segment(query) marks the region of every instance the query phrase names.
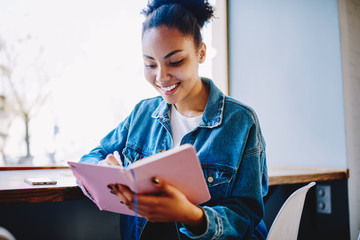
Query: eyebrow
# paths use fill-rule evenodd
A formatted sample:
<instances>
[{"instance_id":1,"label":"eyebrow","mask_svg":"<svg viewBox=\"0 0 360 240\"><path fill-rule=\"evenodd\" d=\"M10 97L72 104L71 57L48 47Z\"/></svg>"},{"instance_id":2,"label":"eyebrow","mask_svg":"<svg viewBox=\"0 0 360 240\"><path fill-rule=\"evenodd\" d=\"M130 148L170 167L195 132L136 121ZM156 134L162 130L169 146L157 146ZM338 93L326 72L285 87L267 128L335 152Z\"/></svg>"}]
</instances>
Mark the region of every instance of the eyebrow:
<instances>
[{"instance_id":1,"label":"eyebrow","mask_svg":"<svg viewBox=\"0 0 360 240\"><path fill-rule=\"evenodd\" d=\"M170 58L170 57L179 52L184 51L182 50L175 50L171 52L164 57L164 59ZM150 56L144 54L143 56L149 59L154 60L154 58Z\"/></svg>"}]
</instances>

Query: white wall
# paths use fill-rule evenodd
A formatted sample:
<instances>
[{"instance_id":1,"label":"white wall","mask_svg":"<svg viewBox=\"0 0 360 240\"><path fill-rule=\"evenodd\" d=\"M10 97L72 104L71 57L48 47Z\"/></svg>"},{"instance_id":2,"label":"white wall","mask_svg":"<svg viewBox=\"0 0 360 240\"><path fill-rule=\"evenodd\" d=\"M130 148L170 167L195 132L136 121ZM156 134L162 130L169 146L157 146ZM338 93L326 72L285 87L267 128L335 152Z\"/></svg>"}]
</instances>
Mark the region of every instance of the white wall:
<instances>
[{"instance_id":1,"label":"white wall","mask_svg":"<svg viewBox=\"0 0 360 240\"><path fill-rule=\"evenodd\" d=\"M214 57L210 60L212 60L212 66L213 79L212 79L218 88L228 95L229 93L228 70L227 39L227 4L226 6L227 1L223 0L217 0L215 7L215 19L213 19L212 23L214 31L212 33L212 43L214 50Z\"/></svg>"},{"instance_id":2,"label":"white wall","mask_svg":"<svg viewBox=\"0 0 360 240\"><path fill-rule=\"evenodd\" d=\"M360 77L360 0L339 0L339 7L340 27L342 51L344 90L346 125L346 132L347 150L349 174L350 176L348 181L350 218L351 239L356 239L360 231L360 160Z\"/></svg>"},{"instance_id":3,"label":"white wall","mask_svg":"<svg viewBox=\"0 0 360 240\"><path fill-rule=\"evenodd\" d=\"M229 23L230 95L253 107L258 114L267 146L267 154L268 164L277 165L312 166L316 167L347 168L346 153L344 108L339 27L338 8L336 0L274 0L270 1L262 0L229 0Z\"/></svg>"}]
</instances>

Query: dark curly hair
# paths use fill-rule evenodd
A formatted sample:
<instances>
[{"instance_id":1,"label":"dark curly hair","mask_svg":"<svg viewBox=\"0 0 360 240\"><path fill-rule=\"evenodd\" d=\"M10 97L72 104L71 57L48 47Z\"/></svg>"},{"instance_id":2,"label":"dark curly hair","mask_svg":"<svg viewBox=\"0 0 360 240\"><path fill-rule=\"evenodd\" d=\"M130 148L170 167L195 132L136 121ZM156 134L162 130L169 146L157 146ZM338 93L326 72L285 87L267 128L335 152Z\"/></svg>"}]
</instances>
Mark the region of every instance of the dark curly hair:
<instances>
[{"instance_id":1,"label":"dark curly hair","mask_svg":"<svg viewBox=\"0 0 360 240\"><path fill-rule=\"evenodd\" d=\"M213 15L213 8L208 2L208 0L149 0L148 4L146 9L143 9L142 14L146 15L146 19L143 24L142 35L148 29L156 27L163 25L168 27L177 29L186 36L192 36L194 40L196 47L199 47L202 42L201 29L206 23L212 19Z\"/></svg>"}]
</instances>

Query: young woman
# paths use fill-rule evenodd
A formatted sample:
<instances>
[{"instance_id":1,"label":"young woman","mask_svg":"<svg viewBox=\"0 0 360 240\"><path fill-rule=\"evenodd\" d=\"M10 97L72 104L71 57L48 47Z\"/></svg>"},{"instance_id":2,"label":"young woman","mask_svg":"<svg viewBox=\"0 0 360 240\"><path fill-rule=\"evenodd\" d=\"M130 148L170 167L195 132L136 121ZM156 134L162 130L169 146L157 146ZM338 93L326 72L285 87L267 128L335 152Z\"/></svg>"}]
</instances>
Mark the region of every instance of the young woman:
<instances>
[{"instance_id":1,"label":"young woman","mask_svg":"<svg viewBox=\"0 0 360 240\"><path fill-rule=\"evenodd\" d=\"M185 143L191 144L195 147L202 166L212 200L199 206L194 205L178 190L155 176L153 183L161 193L152 195L137 195L137 210L141 217L136 227L134 216L121 216L121 239L134 239L136 230L140 232L140 239L266 239L267 232L263 221L264 211L263 199L268 189L265 144L256 115L251 108L223 94L210 79L199 77L198 72L199 65L206 59L206 45L202 42L201 29L213 15L213 10L206 0L155 0L150 2L143 12L147 17L143 24L142 45L145 79L159 92L160 96L142 101L135 107L131 114L103 139L98 147L82 157L81 161L89 163L119 165L113 154L116 150L119 154L124 167L138 160ZM119 200L131 209L135 208L133 192L121 185L114 183L112 193L119 195Z\"/></svg>"}]
</instances>

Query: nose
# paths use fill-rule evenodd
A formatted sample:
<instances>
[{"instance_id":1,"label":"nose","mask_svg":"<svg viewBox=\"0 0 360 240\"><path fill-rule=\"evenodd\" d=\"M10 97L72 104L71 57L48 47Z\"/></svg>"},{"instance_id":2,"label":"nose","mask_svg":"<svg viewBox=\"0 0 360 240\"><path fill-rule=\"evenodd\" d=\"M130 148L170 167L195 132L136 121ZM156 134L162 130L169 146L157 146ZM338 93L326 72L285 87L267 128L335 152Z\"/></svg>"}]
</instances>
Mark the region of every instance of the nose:
<instances>
[{"instance_id":1,"label":"nose","mask_svg":"<svg viewBox=\"0 0 360 240\"><path fill-rule=\"evenodd\" d=\"M170 80L170 75L166 67L164 66L159 66L157 70L156 77L156 81L161 82L167 81Z\"/></svg>"}]
</instances>

